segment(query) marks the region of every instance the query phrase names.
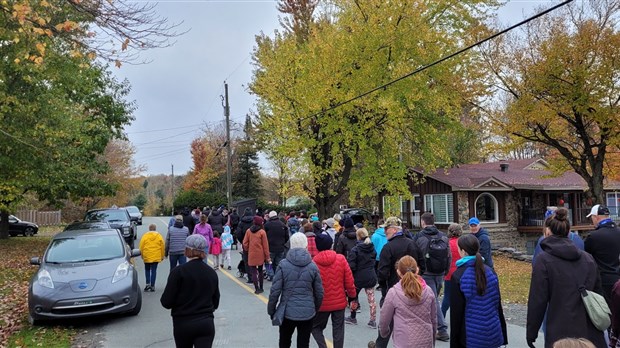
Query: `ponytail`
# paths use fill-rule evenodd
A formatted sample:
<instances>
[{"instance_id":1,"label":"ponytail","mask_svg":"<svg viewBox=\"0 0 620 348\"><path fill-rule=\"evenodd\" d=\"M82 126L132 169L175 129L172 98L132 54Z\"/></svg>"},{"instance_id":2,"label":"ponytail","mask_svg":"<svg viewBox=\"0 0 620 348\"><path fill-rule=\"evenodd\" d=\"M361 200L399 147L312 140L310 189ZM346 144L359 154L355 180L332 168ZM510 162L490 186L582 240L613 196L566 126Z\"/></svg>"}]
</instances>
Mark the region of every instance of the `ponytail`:
<instances>
[{"instance_id":1,"label":"ponytail","mask_svg":"<svg viewBox=\"0 0 620 348\"><path fill-rule=\"evenodd\" d=\"M486 292L487 281L484 262L482 257L480 253L476 253L475 269L476 281L477 291L478 295L482 295Z\"/></svg>"},{"instance_id":2,"label":"ponytail","mask_svg":"<svg viewBox=\"0 0 620 348\"><path fill-rule=\"evenodd\" d=\"M419 279L419 275L417 274L418 268L416 260L412 257L408 255L401 257L401 259L397 262L396 266L401 276L401 285L406 296L411 299L415 300L418 302L421 300L423 288L421 283Z\"/></svg>"},{"instance_id":3,"label":"ponytail","mask_svg":"<svg viewBox=\"0 0 620 348\"><path fill-rule=\"evenodd\" d=\"M406 296L411 299L415 300L419 302L421 300L422 292L422 286L419 280L419 276L411 271L407 271L401 279L401 285Z\"/></svg>"}]
</instances>

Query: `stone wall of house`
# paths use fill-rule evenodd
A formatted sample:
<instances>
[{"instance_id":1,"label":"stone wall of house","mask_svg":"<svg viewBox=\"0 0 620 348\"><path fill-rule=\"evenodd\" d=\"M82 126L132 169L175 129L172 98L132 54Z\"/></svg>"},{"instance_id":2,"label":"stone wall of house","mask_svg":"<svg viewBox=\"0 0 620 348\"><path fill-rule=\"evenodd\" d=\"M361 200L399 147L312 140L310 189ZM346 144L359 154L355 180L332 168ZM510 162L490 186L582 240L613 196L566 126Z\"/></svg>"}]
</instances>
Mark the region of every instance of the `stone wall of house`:
<instances>
[{"instance_id":1,"label":"stone wall of house","mask_svg":"<svg viewBox=\"0 0 620 348\"><path fill-rule=\"evenodd\" d=\"M505 207L506 221L509 225L517 227L519 223L519 211L520 193L517 191L510 192L505 192Z\"/></svg>"},{"instance_id":2,"label":"stone wall of house","mask_svg":"<svg viewBox=\"0 0 620 348\"><path fill-rule=\"evenodd\" d=\"M458 211L457 215L459 223L463 226L467 226L470 215L468 199L468 192L457 192Z\"/></svg>"}]
</instances>

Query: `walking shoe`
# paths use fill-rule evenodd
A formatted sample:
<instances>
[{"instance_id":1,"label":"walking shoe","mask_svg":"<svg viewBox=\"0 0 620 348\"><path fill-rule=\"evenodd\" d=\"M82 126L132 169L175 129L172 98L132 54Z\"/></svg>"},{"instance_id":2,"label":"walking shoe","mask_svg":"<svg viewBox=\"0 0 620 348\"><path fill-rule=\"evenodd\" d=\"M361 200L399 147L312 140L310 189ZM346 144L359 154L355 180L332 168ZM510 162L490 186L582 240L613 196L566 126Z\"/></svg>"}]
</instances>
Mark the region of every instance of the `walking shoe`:
<instances>
[{"instance_id":1,"label":"walking shoe","mask_svg":"<svg viewBox=\"0 0 620 348\"><path fill-rule=\"evenodd\" d=\"M149 291L151 292L155 292L155 290L154 286L150 286Z\"/></svg>"},{"instance_id":2,"label":"walking shoe","mask_svg":"<svg viewBox=\"0 0 620 348\"><path fill-rule=\"evenodd\" d=\"M350 317L346 317L344 320L346 324L358 325L357 324L357 319L355 318Z\"/></svg>"},{"instance_id":3,"label":"walking shoe","mask_svg":"<svg viewBox=\"0 0 620 348\"><path fill-rule=\"evenodd\" d=\"M250 279L249 278L246 282L246 283L251 284L254 282Z\"/></svg>"},{"instance_id":4,"label":"walking shoe","mask_svg":"<svg viewBox=\"0 0 620 348\"><path fill-rule=\"evenodd\" d=\"M256 289L254 293L256 294L260 294L264 292L264 290L262 289Z\"/></svg>"},{"instance_id":5,"label":"walking shoe","mask_svg":"<svg viewBox=\"0 0 620 348\"><path fill-rule=\"evenodd\" d=\"M436 335L436 339L441 341L448 342L450 338L449 334L446 332L440 333L442 332L438 332Z\"/></svg>"},{"instance_id":6,"label":"walking shoe","mask_svg":"<svg viewBox=\"0 0 620 348\"><path fill-rule=\"evenodd\" d=\"M369 341L368 345L366 346L369 348L376 348L376 344L375 341Z\"/></svg>"},{"instance_id":7,"label":"walking shoe","mask_svg":"<svg viewBox=\"0 0 620 348\"><path fill-rule=\"evenodd\" d=\"M220 264L220 267L223 268L224 268L224 264Z\"/></svg>"},{"instance_id":8,"label":"walking shoe","mask_svg":"<svg viewBox=\"0 0 620 348\"><path fill-rule=\"evenodd\" d=\"M231 270L231 266L228 266L227 269L230 270Z\"/></svg>"},{"instance_id":9,"label":"walking shoe","mask_svg":"<svg viewBox=\"0 0 620 348\"><path fill-rule=\"evenodd\" d=\"M376 329L377 328L376 321L372 320L370 320L367 325L369 327L373 329Z\"/></svg>"},{"instance_id":10,"label":"walking shoe","mask_svg":"<svg viewBox=\"0 0 620 348\"><path fill-rule=\"evenodd\" d=\"M150 285L146 285L144 289L144 292L146 292L150 291L151 286Z\"/></svg>"},{"instance_id":11,"label":"walking shoe","mask_svg":"<svg viewBox=\"0 0 620 348\"><path fill-rule=\"evenodd\" d=\"M357 309L356 308L356 313L361 313L361 309L359 305Z\"/></svg>"}]
</instances>

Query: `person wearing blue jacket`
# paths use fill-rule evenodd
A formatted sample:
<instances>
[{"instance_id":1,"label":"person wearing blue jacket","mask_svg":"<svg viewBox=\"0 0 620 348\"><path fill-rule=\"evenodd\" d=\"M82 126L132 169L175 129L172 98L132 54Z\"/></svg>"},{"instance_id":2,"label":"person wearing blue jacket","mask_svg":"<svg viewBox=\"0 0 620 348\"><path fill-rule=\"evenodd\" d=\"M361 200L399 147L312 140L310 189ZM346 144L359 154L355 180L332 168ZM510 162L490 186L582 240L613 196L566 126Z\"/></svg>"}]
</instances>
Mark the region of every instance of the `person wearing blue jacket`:
<instances>
[{"instance_id":1,"label":"person wearing blue jacket","mask_svg":"<svg viewBox=\"0 0 620 348\"><path fill-rule=\"evenodd\" d=\"M280 262L273 279L268 302L268 312L274 326L279 326L279 348L291 348L293 332L297 329L297 348L308 348L313 325L313 319L320 308L323 300L324 290L318 268L312 259L307 249L308 241L304 233L294 233L290 239L290 249L285 259Z\"/></svg>"},{"instance_id":2,"label":"person wearing blue jacket","mask_svg":"<svg viewBox=\"0 0 620 348\"><path fill-rule=\"evenodd\" d=\"M375 269L376 271L379 261L379 257L382 250L384 246L388 242L387 237L385 233L385 227L382 219L379 223L379 227L374 232L371 237L371 243L373 244L376 254L376 258Z\"/></svg>"},{"instance_id":3,"label":"person wearing blue jacket","mask_svg":"<svg viewBox=\"0 0 620 348\"><path fill-rule=\"evenodd\" d=\"M483 258L484 264L492 269L494 268L493 263L491 251L491 245L488 232L484 228L480 226L480 222L478 218L474 217L469 219L469 225L471 233L478 239L480 247L480 253Z\"/></svg>"},{"instance_id":4,"label":"person wearing blue jacket","mask_svg":"<svg viewBox=\"0 0 620 348\"><path fill-rule=\"evenodd\" d=\"M461 257L456 263L457 268L451 277L452 287L451 291L450 326L450 348L457 348L466 347L473 348L496 348L508 344L506 323L503 313L498 278L492 269L484 264L480 251L480 244L474 234L460 236L457 243Z\"/></svg>"}]
</instances>

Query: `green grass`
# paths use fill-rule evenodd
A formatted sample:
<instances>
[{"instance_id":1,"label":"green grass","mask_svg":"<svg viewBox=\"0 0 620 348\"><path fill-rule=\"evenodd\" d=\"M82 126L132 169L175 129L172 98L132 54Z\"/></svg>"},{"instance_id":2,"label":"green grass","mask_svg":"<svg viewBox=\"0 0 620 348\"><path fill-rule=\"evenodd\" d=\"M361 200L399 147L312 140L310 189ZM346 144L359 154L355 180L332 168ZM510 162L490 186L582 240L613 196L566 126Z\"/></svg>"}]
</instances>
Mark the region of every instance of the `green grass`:
<instances>
[{"instance_id":1,"label":"green grass","mask_svg":"<svg viewBox=\"0 0 620 348\"><path fill-rule=\"evenodd\" d=\"M29 264L30 257L42 256L54 232L62 229L57 227L49 230L49 235L43 234L32 237L14 237L4 240L0 240L0 255L4 256L0 266L0 314L0 347L69 347L76 331L70 328L54 327L32 327L27 321L28 310L27 299L29 280L38 268Z\"/></svg>"},{"instance_id":2,"label":"green grass","mask_svg":"<svg viewBox=\"0 0 620 348\"><path fill-rule=\"evenodd\" d=\"M73 335L75 334L75 330L63 328L64 327L34 327L27 325L11 336L8 345L9 348L31 347L70 347Z\"/></svg>"}]
</instances>

